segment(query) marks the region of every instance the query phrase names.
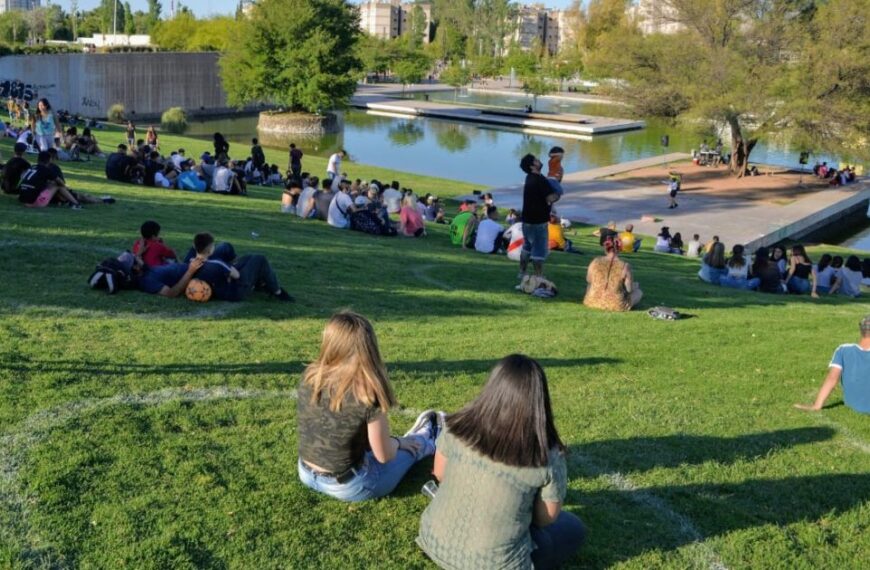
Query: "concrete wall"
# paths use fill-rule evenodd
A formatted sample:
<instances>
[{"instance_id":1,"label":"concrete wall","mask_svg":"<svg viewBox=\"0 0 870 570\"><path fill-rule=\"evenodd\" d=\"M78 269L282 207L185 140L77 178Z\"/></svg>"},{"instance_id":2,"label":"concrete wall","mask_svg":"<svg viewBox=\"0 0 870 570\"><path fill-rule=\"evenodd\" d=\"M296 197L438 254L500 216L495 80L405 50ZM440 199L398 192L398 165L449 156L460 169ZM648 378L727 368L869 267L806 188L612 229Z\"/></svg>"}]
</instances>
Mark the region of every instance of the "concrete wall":
<instances>
[{"instance_id":1,"label":"concrete wall","mask_svg":"<svg viewBox=\"0 0 870 570\"><path fill-rule=\"evenodd\" d=\"M78 54L28 55L0 57L0 104L11 94L33 102L38 98L47 97L55 109L63 109L89 117L104 118L110 106L116 103L123 103L130 117L156 117L169 107L179 106L192 113L224 112L228 110L225 96L218 73L218 55L214 53L119 53L115 54Z\"/></svg>"}]
</instances>

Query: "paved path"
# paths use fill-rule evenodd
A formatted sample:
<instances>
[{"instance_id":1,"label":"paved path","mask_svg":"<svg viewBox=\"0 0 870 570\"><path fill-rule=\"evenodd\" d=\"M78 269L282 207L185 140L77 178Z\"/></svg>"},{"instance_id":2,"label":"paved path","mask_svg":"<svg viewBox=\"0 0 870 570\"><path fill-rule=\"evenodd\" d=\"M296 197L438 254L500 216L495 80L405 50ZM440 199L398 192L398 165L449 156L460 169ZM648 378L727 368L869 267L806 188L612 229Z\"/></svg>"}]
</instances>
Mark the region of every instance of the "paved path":
<instances>
[{"instance_id":1,"label":"paved path","mask_svg":"<svg viewBox=\"0 0 870 570\"><path fill-rule=\"evenodd\" d=\"M762 245L769 245L831 219L836 219L839 213L861 205L866 209L870 194L870 179L841 188L833 188L796 196L790 204L780 205L773 202L732 197L723 192L685 192L680 195L678 209L668 209L667 187L663 178L661 186L640 185L627 181L603 180L598 177L661 164L663 156L567 175L563 184L565 195L555 206L559 214L571 220L592 225L603 226L613 220L621 230L628 223L634 224L636 233L656 235L662 226L669 226L671 233L680 232L687 242L695 232L706 242L715 234L729 247L736 243L745 243L750 250ZM522 184L507 187L489 189L499 207L522 209ZM666 155L670 161L686 155Z\"/></svg>"}]
</instances>

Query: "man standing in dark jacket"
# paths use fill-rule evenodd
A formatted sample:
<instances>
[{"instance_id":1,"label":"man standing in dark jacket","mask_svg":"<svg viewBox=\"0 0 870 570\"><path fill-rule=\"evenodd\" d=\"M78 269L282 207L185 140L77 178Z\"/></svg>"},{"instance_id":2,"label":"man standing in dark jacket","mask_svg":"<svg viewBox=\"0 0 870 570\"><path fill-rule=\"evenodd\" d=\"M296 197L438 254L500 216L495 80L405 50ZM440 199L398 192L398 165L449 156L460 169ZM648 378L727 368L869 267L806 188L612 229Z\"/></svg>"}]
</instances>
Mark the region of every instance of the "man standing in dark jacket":
<instances>
[{"instance_id":1,"label":"man standing in dark jacket","mask_svg":"<svg viewBox=\"0 0 870 570\"><path fill-rule=\"evenodd\" d=\"M529 260L531 259L535 275L542 276L543 272L543 263L548 253L548 225L552 204L558 197L546 179L541 173L542 164L533 154L528 154L520 160L520 167L526 174L523 199L522 220L522 228L524 240L520 263L520 271L522 275L526 273Z\"/></svg>"}]
</instances>

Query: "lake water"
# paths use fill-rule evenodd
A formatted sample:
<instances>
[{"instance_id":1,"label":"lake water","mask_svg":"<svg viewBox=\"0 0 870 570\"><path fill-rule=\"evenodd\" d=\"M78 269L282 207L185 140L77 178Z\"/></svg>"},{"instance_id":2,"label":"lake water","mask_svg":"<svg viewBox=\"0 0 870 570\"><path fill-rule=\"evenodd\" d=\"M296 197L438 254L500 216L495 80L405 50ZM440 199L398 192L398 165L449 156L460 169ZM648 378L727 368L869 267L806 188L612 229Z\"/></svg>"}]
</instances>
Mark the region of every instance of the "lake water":
<instances>
[{"instance_id":1,"label":"lake water","mask_svg":"<svg viewBox=\"0 0 870 570\"><path fill-rule=\"evenodd\" d=\"M562 146L566 151L563 166L567 173L600 167L675 151L687 152L698 146L699 138L690 132L656 120L648 120L646 129L597 136L583 140L566 135L544 134L500 127L491 127L427 118L403 118L350 109L344 113L343 133L315 138L296 137L270 145L284 149L293 141L307 154L327 156L339 148L345 148L353 161L414 173L468 181L484 188L518 184L523 178L517 163L526 152L544 157L552 146ZM252 136L256 136L256 116L242 116L191 123L188 135L205 137L219 130L231 141L248 147ZM577 103L539 98L539 106L557 106L567 112L620 116L621 107L587 103ZM761 144L753 152L753 160L770 164L797 166L797 154L775 145ZM472 101L515 106L524 98L473 94ZM452 99L452 92L430 93L431 98ZM670 135L670 148L664 149L659 142L664 134Z\"/></svg>"},{"instance_id":2,"label":"lake water","mask_svg":"<svg viewBox=\"0 0 870 570\"><path fill-rule=\"evenodd\" d=\"M852 236L842 241L840 245L853 249L855 249L870 252L870 218L865 223L861 224L854 228L855 232Z\"/></svg>"}]
</instances>

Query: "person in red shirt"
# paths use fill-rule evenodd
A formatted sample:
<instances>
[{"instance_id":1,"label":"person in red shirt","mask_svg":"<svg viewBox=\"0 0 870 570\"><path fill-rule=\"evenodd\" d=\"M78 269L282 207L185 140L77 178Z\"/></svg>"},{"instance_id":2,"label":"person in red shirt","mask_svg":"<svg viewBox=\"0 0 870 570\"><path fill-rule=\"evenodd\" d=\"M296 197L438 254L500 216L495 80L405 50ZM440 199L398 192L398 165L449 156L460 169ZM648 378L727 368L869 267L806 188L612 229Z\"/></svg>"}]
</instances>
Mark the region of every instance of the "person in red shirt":
<instances>
[{"instance_id":1,"label":"person in red shirt","mask_svg":"<svg viewBox=\"0 0 870 570\"><path fill-rule=\"evenodd\" d=\"M149 268L159 267L175 261L177 256L174 250L166 246L159 237L161 227L156 221L147 221L141 225L140 231L141 238L134 243L132 252L143 260L143 263Z\"/></svg>"}]
</instances>

